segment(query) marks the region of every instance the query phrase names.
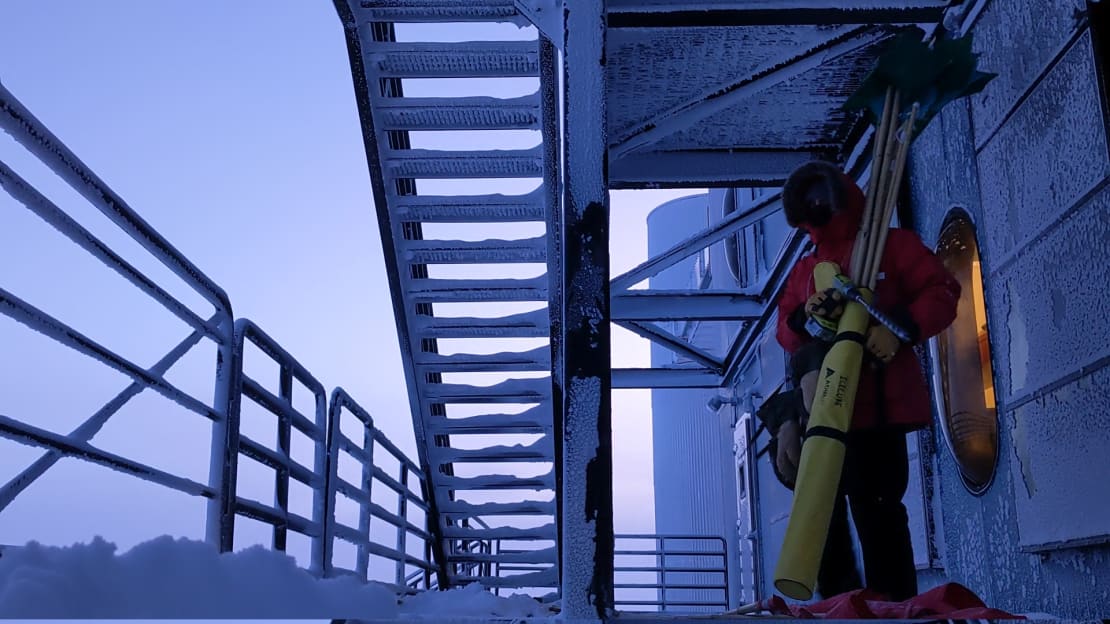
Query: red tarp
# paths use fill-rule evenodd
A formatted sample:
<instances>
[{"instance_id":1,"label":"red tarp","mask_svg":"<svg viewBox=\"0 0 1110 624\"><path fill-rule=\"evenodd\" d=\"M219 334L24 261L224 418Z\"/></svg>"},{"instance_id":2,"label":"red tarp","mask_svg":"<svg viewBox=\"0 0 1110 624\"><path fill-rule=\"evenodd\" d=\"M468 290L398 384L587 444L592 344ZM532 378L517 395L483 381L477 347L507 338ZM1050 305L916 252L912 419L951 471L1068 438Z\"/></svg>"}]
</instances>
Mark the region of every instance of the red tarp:
<instances>
[{"instance_id":1,"label":"red tarp","mask_svg":"<svg viewBox=\"0 0 1110 624\"><path fill-rule=\"evenodd\" d=\"M958 583L947 583L902 602L892 602L884 600L885 596L866 589L851 591L809 605L790 605L777 595L769 599L761 606L775 614L797 618L860 619L876 618L889 619L918 619L942 616L946 619L1024 619L1026 618L988 607L973 592Z\"/></svg>"}]
</instances>

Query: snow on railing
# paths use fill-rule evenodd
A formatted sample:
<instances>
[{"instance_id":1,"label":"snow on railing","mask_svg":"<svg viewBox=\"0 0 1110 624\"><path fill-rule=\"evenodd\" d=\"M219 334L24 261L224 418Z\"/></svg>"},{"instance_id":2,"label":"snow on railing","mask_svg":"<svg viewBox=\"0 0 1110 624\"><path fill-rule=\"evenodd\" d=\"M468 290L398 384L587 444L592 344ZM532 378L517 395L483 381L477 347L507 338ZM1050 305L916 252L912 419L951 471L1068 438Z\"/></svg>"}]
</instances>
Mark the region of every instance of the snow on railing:
<instances>
[{"instance_id":1,"label":"snow on railing","mask_svg":"<svg viewBox=\"0 0 1110 624\"><path fill-rule=\"evenodd\" d=\"M218 363L230 363L233 344L233 316L227 294L150 226L0 84L0 126L125 233L216 309L207 321L161 287L15 173L6 163L0 162L0 185L17 201L189 325L194 331L148 370L0 287L0 312L21 323L129 377L132 383L67 435L59 435L7 416L0 416L0 434L23 444L46 448L48 452L0 489L0 512L63 456L79 457L190 494L208 498L207 540L230 550L229 504L234 464L228 464L216 450L225 448L228 431L228 403L232 395L229 368ZM146 389L153 390L181 406L212 420L212 461L208 484L202 484L102 450L88 442L131 398ZM216 399L211 407L166 380L164 374L205 337L217 344Z\"/></svg>"},{"instance_id":2,"label":"snow on railing","mask_svg":"<svg viewBox=\"0 0 1110 624\"><path fill-rule=\"evenodd\" d=\"M393 562L395 570L393 585L399 591L430 588L437 583L433 579L436 568L431 563L432 534L426 529L429 507L426 501L426 478L418 465L407 457L374 426L372 417L341 388L336 388L332 394L329 411L328 444L330 461L327 469L326 506L325 517L332 519L326 528L322 552L326 575L353 574L366 581L372 557L381 557ZM336 538L357 545L355 571L335 566L332 554ZM341 522L334 513L339 495L358 503L358 528L353 528ZM370 538L370 528L373 518L395 527L395 544L391 546L375 543ZM361 473L358 486L339 475L340 460L345 453L356 461ZM362 440L357 442L344 435L341 418L345 412L353 415L361 425ZM399 465L396 477L383 470L375 459L376 449L384 450ZM396 507L392 512L374 501L374 494L384 488L393 494L387 496L395 500ZM425 520L423 527L410 521L410 505L417 508ZM414 556L410 536L419 541L420 557Z\"/></svg>"},{"instance_id":3,"label":"snow on railing","mask_svg":"<svg viewBox=\"0 0 1110 624\"><path fill-rule=\"evenodd\" d=\"M327 390L291 355L248 319L235 320L228 295L142 218L114 192L0 84L0 127L188 286L215 308L206 319L173 295L0 161L0 186L19 203L185 323L192 331L150 367L143 367L0 286L0 313L130 378L130 384L69 433L62 434L33 425L26 419L0 414L0 437L47 451L0 489L0 513L62 458L71 457L107 467L171 489L208 500L206 540L224 552L233 550L236 516L244 516L272 526L274 550L284 551L289 530L312 539L310 570L321 576L342 571L332 563L332 539L338 537L359 545L358 575L367 579L366 554L380 556L396 565L395 587L417 589L434 585L429 531L407 520L407 510L416 507L427 514L425 474L374 426L368 414L341 389L336 388L329 406ZM99 448L89 442L130 400L149 389L212 422L208 483L202 483ZM215 392L210 402L184 391L164 377L171 368L204 341L216 347ZM241 455L275 470L272 505L238 495L236 489ZM244 398L276 417L276 449L244 434L239 427ZM242 370L248 344L278 365L277 395ZM337 491L351 497L358 505L360 520L357 530L339 523L334 502ZM312 493L311 519L289 511L289 492L293 481L308 487ZM338 478L341 451L354 455L362 466L364 490ZM362 423L364 442L356 444L341 434L339 426L342 411L354 413ZM371 517L398 527L396 543L386 547L369 536ZM395 513L370 500L370 480L376 480L397 494ZM290 440L295 433L307 436L313 447L311 467L294 460ZM383 448L401 464L397 477L385 473L374 461L373 447ZM294 381L307 388L314 398L312 413L306 415L293 406ZM409 554L415 544L422 556Z\"/></svg>"},{"instance_id":4,"label":"snow on railing","mask_svg":"<svg viewBox=\"0 0 1110 624\"><path fill-rule=\"evenodd\" d=\"M313 542L311 568L319 573L325 570L323 539L326 533L325 495L328 471L328 434L327 393L323 385L306 369L274 340L248 319L239 319L235 325L235 347L233 358L234 397L231 410L231 434L227 446L275 471L274 502L273 506L236 495L234 512L270 524L273 528L273 544L275 549L285 551L289 529L311 537ZM272 449L260 441L248 437L239 426L243 398L249 399L276 417L277 449ZM263 384L247 375L244 370L247 343L255 346L278 366L279 395L275 395ZM305 518L289 510L290 479L309 487L312 492L312 519ZM293 431L307 437L313 443L313 466L307 467L293 459L291 451ZM302 414L293 404L294 380L302 385L312 394L314 410L311 415Z\"/></svg>"}]
</instances>

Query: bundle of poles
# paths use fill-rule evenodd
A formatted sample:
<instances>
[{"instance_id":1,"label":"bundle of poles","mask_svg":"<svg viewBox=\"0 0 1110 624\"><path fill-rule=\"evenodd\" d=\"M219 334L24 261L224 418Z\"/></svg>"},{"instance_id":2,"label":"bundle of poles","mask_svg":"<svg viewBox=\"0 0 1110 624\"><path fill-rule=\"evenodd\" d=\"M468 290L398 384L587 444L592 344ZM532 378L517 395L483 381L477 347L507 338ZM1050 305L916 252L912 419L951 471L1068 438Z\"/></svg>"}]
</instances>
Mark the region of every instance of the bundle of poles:
<instances>
[{"instance_id":1,"label":"bundle of poles","mask_svg":"<svg viewBox=\"0 0 1110 624\"><path fill-rule=\"evenodd\" d=\"M875 287L892 217L895 209L919 107L915 102L902 120L900 92L890 86L886 92L883 112L874 137L871 173L867 189L865 209L852 253L848 275L867 301L848 301L837 327L838 336L823 361L821 380L812 406L796 482L791 514L775 574L775 586L783 594L794 599L809 600L813 595L839 483L845 450L844 435L850 427L855 395L863 359L863 344L851 337L865 334L870 321L866 306ZM814 282L819 290L828 287L842 268L820 263L815 270ZM766 601L743 606L730 614L748 614L766 610Z\"/></svg>"},{"instance_id":2,"label":"bundle of poles","mask_svg":"<svg viewBox=\"0 0 1110 624\"><path fill-rule=\"evenodd\" d=\"M858 285L873 291L875 287L892 217L902 182L906 161L919 108L918 104L914 103L904 121L899 122L901 93L893 87L887 87L882 117L875 135L871 172L867 190L865 210L853 250L848 275Z\"/></svg>"}]
</instances>

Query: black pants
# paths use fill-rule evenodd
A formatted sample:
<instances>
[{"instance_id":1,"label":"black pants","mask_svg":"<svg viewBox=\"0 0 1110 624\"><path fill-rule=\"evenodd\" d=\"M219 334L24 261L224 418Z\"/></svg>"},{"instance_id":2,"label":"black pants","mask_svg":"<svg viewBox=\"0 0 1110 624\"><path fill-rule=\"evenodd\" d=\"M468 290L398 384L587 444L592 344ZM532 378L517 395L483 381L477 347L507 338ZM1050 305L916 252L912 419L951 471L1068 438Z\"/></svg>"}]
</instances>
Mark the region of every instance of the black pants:
<instances>
[{"instance_id":1,"label":"black pants","mask_svg":"<svg viewBox=\"0 0 1110 624\"><path fill-rule=\"evenodd\" d=\"M863 584L856 566L847 513L849 505L862 549L866 586L898 602L917 595L917 581L906 509L901 501L908 487L908 461L905 432L895 430L867 430L849 432L841 482L818 577L818 593L826 597L861 588Z\"/></svg>"}]
</instances>

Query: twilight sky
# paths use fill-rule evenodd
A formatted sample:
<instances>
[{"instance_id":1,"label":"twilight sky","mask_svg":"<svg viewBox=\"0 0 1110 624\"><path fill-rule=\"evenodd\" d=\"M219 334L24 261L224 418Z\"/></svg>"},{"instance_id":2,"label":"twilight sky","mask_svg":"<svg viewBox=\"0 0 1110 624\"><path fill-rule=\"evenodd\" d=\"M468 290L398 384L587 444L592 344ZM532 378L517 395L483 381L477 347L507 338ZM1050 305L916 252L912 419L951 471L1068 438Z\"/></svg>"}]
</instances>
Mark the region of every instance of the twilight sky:
<instances>
[{"instance_id":1,"label":"twilight sky","mask_svg":"<svg viewBox=\"0 0 1110 624\"><path fill-rule=\"evenodd\" d=\"M345 45L332 3L193 0L4 0L0 13L0 81L154 227L229 293L236 316L251 318L295 356L329 389L341 385L375 416L377 425L406 451L413 453L412 430ZM141 365L150 366L188 333L185 325L34 216L5 193L0 193L0 285ZM87 541L98 533L124 548L162 533L203 537L202 501L74 460L63 460L0 513L0 543ZM124 377L0 315L0 413L60 433L68 432L128 384ZM128 404L93 441L97 446L203 482L207 479L208 425L204 419L146 391ZM652 530L650 413L647 391L619 391L614 396L617 532ZM5 134L0 134L0 159L204 317L212 310ZM691 190L613 193L613 271L615 275L646 258L645 216L654 206ZM214 349L207 343L193 351L166 377L204 402L211 402ZM0 483L4 483L42 453L0 438ZM615 329L614 366L647 366L647 342ZM261 525L237 524L237 547L270 540ZM242 478L260 500L270 500L268 481L246 469ZM274 387L275 372L247 356L247 372ZM246 410L244 430L269 431L262 412ZM304 460L308 449L294 442L293 455ZM294 510L305 502L294 493Z\"/></svg>"}]
</instances>

